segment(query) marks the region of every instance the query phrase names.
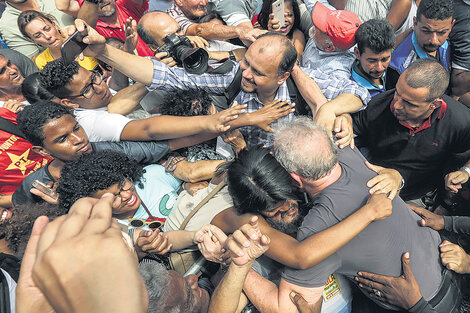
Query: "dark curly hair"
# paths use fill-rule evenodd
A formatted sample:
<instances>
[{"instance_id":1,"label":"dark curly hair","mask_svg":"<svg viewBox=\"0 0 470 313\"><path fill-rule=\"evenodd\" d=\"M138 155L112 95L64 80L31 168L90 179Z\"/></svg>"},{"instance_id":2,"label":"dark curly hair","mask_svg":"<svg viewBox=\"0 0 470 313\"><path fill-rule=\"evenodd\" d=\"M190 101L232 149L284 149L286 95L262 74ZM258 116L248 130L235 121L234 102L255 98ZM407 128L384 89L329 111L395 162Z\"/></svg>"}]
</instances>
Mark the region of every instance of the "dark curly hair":
<instances>
[{"instance_id":1,"label":"dark curly hair","mask_svg":"<svg viewBox=\"0 0 470 313\"><path fill-rule=\"evenodd\" d=\"M55 96L51 93L42 85L41 81L41 77L39 72L31 74L25 78L22 84L21 89L23 95L30 104L34 104L36 102L40 100L52 100Z\"/></svg>"},{"instance_id":2,"label":"dark curly hair","mask_svg":"<svg viewBox=\"0 0 470 313\"><path fill-rule=\"evenodd\" d=\"M51 220L62 215L67 214L66 210L56 205L53 205L45 202L34 204L27 204L29 205L15 207L12 211L12 217L0 224L0 238L3 236L7 243L9 248L16 256L21 257L23 254L30 236L33 225L36 219L40 216L47 216Z\"/></svg>"},{"instance_id":3,"label":"dark curly hair","mask_svg":"<svg viewBox=\"0 0 470 313\"><path fill-rule=\"evenodd\" d=\"M375 53L381 53L387 50L391 50L395 44L395 33L393 27L387 20L377 19L372 19L367 21L360 25L355 35L355 39L360 53L364 53L365 49L368 48Z\"/></svg>"},{"instance_id":4,"label":"dark curly hair","mask_svg":"<svg viewBox=\"0 0 470 313\"><path fill-rule=\"evenodd\" d=\"M61 174L61 178L57 190L59 197L59 205L65 209L69 210L73 203L81 198L91 196L98 191L107 189L113 185L122 183L126 178L135 184L140 182L141 177L144 172L143 167L139 165L124 154L110 151L103 151L83 155L77 160L69 162L63 167Z\"/></svg>"},{"instance_id":5,"label":"dark curly hair","mask_svg":"<svg viewBox=\"0 0 470 313\"><path fill-rule=\"evenodd\" d=\"M209 110L212 104L212 101L207 92L203 90L195 89L197 90L179 90L174 92L168 93L165 97L161 106L161 114L165 115L182 116L188 116L207 115L209 114Z\"/></svg>"},{"instance_id":6,"label":"dark curly hair","mask_svg":"<svg viewBox=\"0 0 470 313\"><path fill-rule=\"evenodd\" d=\"M445 20L453 17L454 13L454 0L422 0L419 5L417 11L416 15L417 21L420 21L422 15L427 19L440 20Z\"/></svg>"},{"instance_id":7,"label":"dark curly hair","mask_svg":"<svg viewBox=\"0 0 470 313\"><path fill-rule=\"evenodd\" d=\"M63 60L59 58L46 64L42 71L40 71L40 75L43 86L50 92L55 96L61 99L67 97L71 95L72 91L64 87L71 82L73 76L77 74L79 70L79 66L78 62L74 61L67 65L65 64Z\"/></svg>"},{"instance_id":8,"label":"dark curly hair","mask_svg":"<svg viewBox=\"0 0 470 313\"><path fill-rule=\"evenodd\" d=\"M257 214L275 206L279 202L287 200L294 200L299 199L298 191L293 184L293 180L290 175L273 156L268 149L260 146L256 146L248 150L244 149L239 153L238 158L228 165L227 176L228 191L233 200L234 207L239 214L251 213Z\"/></svg>"},{"instance_id":9,"label":"dark curly hair","mask_svg":"<svg viewBox=\"0 0 470 313\"><path fill-rule=\"evenodd\" d=\"M263 0L262 7L258 17L258 22L262 28L267 30L268 23L269 19L269 16L272 12L272 4L275 0ZM284 3L291 3L294 15L294 23L291 29L287 35L288 38L292 38L293 34L295 30L300 28L300 21L301 17L299 8L296 0L285 0Z\"/></svg>"},{"instance_id":10,"label":"dark curly hair","mask_svg":"<svg viewBox=\"0 0 470 313\"><path fill-rule=\"evenodd\" d=\"M36 102L34 105L25 106L23 110L19 112L17 120L19 129L22 131L28 141L35 146L42 146L45 138L43 130L43 127L52 120L57 119L65 115L74 115L71 111L61 105L51 101L45 100Z\"/></svg>"}]
</instances>

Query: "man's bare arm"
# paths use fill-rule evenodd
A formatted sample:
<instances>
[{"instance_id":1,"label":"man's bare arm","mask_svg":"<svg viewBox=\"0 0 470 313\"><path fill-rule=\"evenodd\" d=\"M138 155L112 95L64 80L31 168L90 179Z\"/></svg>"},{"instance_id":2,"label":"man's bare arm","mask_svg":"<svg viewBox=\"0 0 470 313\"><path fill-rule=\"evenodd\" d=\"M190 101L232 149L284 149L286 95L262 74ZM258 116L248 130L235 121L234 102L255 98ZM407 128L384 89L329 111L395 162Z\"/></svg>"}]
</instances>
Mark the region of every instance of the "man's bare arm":
<instances>
[{"instance_id":1,"label":"man's bare arm","mask_svg":"<svg viewBox=\"0 0 470 313\"><path fill-rule=\"evenodd\" d=\"M113 113L125 115L131 113L136 107L142 99L148 92L147 88L143 84L139 83L135 83L134 85L128 87L121 90L114 96L110 102L107 107L109 113Z\"/></svg>"},{"instance_id":2,"label":"man's bare arm","mask_svg":"<svg viewBox=\"0 0 470 313\"><path fill-rule=\"evenodd\" d=\"M95 27L97 23L98 19L98 14L99 4L97 3L92 3L88 1L84 1L82 5L76 15L76 18L84 21L89 25L92 27Z\"/></svg>"},{"instance_id":3,"label":"man's bare arm","mask_svg":"<svg viewBox=\"0 0 470 313\"><path fill-rule=\"evenodd\" d=\"M293 79L302 96L309 106L314 116L321 106L327 102L326 98L323 94L321 90L313 79L300 69L300 67L296 64L293 69L291 74Z\"/></svg>"}]
</instances>

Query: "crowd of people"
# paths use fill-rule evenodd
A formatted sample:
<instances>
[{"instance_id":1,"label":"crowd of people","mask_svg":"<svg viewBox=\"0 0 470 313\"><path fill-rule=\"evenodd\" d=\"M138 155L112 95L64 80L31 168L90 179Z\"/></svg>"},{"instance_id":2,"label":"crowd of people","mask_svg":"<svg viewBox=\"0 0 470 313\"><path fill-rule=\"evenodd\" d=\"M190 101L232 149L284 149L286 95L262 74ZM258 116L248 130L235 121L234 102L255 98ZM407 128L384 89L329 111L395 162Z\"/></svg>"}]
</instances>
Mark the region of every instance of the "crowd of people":
<instances>
[{"instance_id":1,"label":"crowd of people","mask_svg":"<svg viewBox=\"0 0 470 313\"><path fill-rule=\"evenodd\" d=\"M98 312L201 313L261 312L340 313L406 312L419 313L465 313L470 309L470 244L470 185L470 0L6 0L0 19L0 196L0 313Z\"/></svg>"}]
</instances>

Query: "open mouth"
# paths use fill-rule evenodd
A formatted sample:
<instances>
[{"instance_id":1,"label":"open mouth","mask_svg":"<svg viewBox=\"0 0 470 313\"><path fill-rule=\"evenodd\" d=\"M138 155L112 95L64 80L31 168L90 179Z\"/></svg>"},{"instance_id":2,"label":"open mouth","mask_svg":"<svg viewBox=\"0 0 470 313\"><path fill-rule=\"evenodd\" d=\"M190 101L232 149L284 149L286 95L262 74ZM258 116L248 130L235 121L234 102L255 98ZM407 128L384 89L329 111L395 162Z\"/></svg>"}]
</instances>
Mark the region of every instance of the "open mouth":
<instances>
[{"instance_id":1,"label":"open mouth","mask_svg":"<svg viewBox=\"0 0 470 313\"><path fill-rule=\"evenodd\" d=\"M126 206L132 206L136 203L137 199L137 197L134 192L131 197L126 204Z\"/></svg>"}]
</instances>

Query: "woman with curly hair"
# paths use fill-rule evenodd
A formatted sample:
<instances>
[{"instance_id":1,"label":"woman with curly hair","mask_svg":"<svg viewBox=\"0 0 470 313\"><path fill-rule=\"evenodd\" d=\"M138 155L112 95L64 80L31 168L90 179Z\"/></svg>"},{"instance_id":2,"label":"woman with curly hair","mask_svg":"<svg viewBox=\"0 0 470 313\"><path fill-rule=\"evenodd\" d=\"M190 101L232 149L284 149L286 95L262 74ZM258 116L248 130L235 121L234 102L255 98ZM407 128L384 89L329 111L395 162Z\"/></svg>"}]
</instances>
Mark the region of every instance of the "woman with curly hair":
<instances>
[{"instance_id":1,"label":"woman with curly hair","mask_svg":"<svg viewBox=\"0 0 470 313\"><path fill-rule=\"evenodd\" d=\"M40 46L46 48L43 52L39 53L34 60L39 70L42 70L47 63L52 61L61 57L61 45L65 42L66 38L60 31L54 17L35 10L22 11L18 18L18 26L23 36ZM98 62L93 57L84 57L84 60L77 60L81 66L89 70L92 70L98 67Z\"/></svg>"},{"instance_id":2,"label":"woman with curly hair","mask_svg":"<svg viewBox=\"0 0 470 313\"><path fill-rule=\"evenodd\" d=\"M182 182L166 172L163 166L157 165L150 165L143 168L124 154L108 151L104 151L81 156L78 160L67 163L62 170L60 182L57 191L59 198L59 205L68 210L74 202L83 197L92 197L99 198L106 193L114 194L113 209L113 216L121 220L138 221L151 227L159 224L150 222L155 221L164 222L171 211Z\"/></svg>"}]
</instances>

